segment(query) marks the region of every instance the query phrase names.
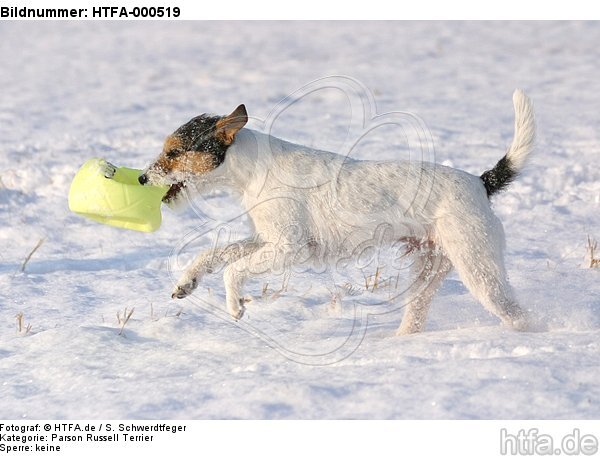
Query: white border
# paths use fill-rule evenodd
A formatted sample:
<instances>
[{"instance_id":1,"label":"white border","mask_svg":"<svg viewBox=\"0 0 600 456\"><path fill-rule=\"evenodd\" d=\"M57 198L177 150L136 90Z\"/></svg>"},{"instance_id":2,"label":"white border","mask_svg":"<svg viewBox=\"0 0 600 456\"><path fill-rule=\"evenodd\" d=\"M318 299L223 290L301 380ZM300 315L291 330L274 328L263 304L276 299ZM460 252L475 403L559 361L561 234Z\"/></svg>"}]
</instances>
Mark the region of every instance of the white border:
<instances>
[{"instance_id":1,"label":"white border","mask_svg":"<svg viewBox=\"0 0 600 456\"><path fill-rule=\"evenodd\" d=\"M513 0L506 0L502 2L486 2L471 0L416 0L404 2L395 2L388 0L373 0L358 2L326 2L322 0L305 0L293 2L266 0L227 0L223 1L173 0L93 0L35 0L31 1L17 0L12 1L8 0L1 6L11 6L37 8L91 8L95 6L149 6L180 7L182 14L178 19L191 20L332 20L336 19L351 20L491 20L574 19L598 19L600 15L591 6L592 2L580 0L572 0L568 2L551 2L542 6L538 3Z\"/></svg>"},{"instance_id":2,"label":"white border","mask_svg":"<svg viewBox=\"0 0 600 456\"><path fill-rule=\"evenodd\" d=\"M475 456L501 454L501 429L505 429L504 434L510 434L513 444L505 445L505 454L537 455L536 446L525 444L518 448L514 447L514 440L521 430L531 434L549 436L553 441L553 454L570 454L562 450L562 441L572 435L600 439L599 421L544 421L540 420L520 421L329 421L123 421L108 420L80 421L0 421L4 425L10 424L45 427L52 430L42 434L47 436L55 431L55 425L63 427L77 423L82 429L87 425L102 426L105 430L110 423L113 431L94 433L109 435L115 432L119 424L145 426L157 424L167 424L171 426L186 426L186 432L144 432L145 436L152 436L152 442L127 442L121 437L119 442L83 442L53 443L61 446L59 454L65 456L93 455L130 456L154 454L201 455L258 455L262 456L327 455L359 456L391 454L417 456ZM66 430L58 433L62 435L86 435L86 433ZM33 431L22 435L35 435Z\"/></svg>"}]
</instances>

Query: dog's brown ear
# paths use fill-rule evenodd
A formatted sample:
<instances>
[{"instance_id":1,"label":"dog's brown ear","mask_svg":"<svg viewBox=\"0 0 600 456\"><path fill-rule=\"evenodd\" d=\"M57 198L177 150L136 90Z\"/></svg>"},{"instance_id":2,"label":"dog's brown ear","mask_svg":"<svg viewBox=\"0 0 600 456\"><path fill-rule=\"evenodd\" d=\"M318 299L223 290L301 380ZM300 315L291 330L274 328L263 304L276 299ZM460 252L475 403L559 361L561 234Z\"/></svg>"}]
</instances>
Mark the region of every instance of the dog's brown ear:
<instances>
[{"instance_id":1,"label":"dog's brown ear","mask_svg":"<svg viewBox=\"0 0 600 456\"><path fill-rule=\"evenodd\" d=\"M226 145L230 145L233 141L238 131L245 126L248 120L247 112L244 104L241 104L230 114L219 120L216 124L216 136L223 141Z\"/></svg>"}]
</instances>

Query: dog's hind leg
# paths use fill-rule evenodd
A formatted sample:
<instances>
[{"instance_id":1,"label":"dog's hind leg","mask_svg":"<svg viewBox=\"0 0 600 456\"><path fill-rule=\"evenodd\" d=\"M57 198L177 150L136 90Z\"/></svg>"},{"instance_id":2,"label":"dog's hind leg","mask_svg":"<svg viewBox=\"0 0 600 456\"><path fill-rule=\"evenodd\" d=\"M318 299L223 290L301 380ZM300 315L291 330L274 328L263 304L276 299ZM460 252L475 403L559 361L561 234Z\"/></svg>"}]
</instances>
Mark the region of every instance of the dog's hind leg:
<instances>
[{"instance_id":1,"label":"dog's hind leg","mask_svg":"<svg viewBox=\"0 0 600 456\"><path fill-rule=\"evenodd\" d=\"M520 307L516 301L505 270L503 254L504 246L504 235L501 223L492 213L460 218L447 218L438 224L437 234L441 240L444 250L455 267L462 281L477 300L489 311L498 317L507 325L518 330L526 330L529 326L527 313Z\"/></svg>"},{"instance_id":2,"label":"dog's hind leg","mask_svg":"<svg viewBox=\"0 0 600 456\"><path fill-rule=\"evenodd\" d=\"M219 247L208 250L199 254L190 266L186 270L176 285L171 298L183 298L192 293L203 276L208 273L212 273L223 266L233 263L244 257L253 253L265 244L254 239L246 239L223 247Z\"/></svg>"},{"instance_id":3,"label":"dog's hind leg","mask_svg":"<svg viewBox=\"0 0 600 456\"><path fill-rule=\"evenodd\" d=\"M401 324L396 334L399 335L406 335L421 332L424 328L426 319L430 304L434 296L444 279L452 268L452 264L440 249L436 248L432 242L427 242L414 253L414 261L411 267L412 284L407 291L406 308Z\"/></svg>"}]
</instances>

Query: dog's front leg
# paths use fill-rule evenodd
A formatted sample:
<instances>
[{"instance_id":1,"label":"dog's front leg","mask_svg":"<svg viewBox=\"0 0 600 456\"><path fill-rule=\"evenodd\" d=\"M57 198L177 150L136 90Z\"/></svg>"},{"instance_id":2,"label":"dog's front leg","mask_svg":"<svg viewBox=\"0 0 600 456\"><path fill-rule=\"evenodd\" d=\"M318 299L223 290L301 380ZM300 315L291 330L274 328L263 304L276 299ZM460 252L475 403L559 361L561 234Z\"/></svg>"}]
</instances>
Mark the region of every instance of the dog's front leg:
<instances>
[{"instance_id":1,"label":"dog's front leg","mask_svg":"<svg viewBox=\"0 0 600 456\"><path fill-rule=\"evenodd\" d=\"M242 289L247 280L252 277L256 277L277 272L284 272L290 266L289 262L293 259L293 255L287 255L276 249L273 244L266 243L251 253L236 261L230 264L225 268L224 275L224 281L226 293L226 306L229 313L235 320L239 320L244 314L245 310L244 300Z\"/></svg>"},{"instance_id":2,"label":"dog's front leg","mask_svg":"<svg viewBox=\"0 0 600 456\"><path fill-rule=\"evenodd\" d=\"M172 294L172 298L183 298L189 295L195 290L203 276L208 273L212 273L219 269L224 265L228 265L239 260L244 257L251 254L260 248L264 244L253 239L246 239L223 247L219 247L208 250L198 255L191 265L185 271L177 283Z\"/></svg>"},{"instance_id":3,"label":"dog's front leg","mask_svg":"<svg viewBox=\"0 0 600 456\"><path fill-rule=\"evenodd\" d=\"M232 264L227 266L224 272L224 277L226 296L226 305L228 313L236 320L241 319L245 311L244 299L242 295L242 288L248 277L247 271L238 269L236 264Z\"/></svg>"}]
</instances>

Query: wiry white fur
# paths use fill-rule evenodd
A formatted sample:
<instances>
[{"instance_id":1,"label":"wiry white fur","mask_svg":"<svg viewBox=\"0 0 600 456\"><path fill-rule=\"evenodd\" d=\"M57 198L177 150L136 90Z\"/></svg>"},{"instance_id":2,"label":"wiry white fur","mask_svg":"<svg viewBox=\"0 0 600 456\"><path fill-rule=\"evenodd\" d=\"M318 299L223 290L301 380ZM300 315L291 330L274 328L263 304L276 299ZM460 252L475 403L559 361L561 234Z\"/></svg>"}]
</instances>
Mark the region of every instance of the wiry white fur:
<instances>
[{"instance_id":1,"label":"wiry white fur","mask_svg":"<svg viewBox=\"0 0 600 456\"><path fill-rule=\"evenodd\" d=\"M535 140L535 122L532 101L526 96L522 90L518 89L513 93L513 100L515 115L515 129L513 141L507 153L507 158L511 163L514 170L518 172L523 168L529 155L533 148Z\"/></svg>"},{"instance_id":2,"label":"wiry white fur","mask_svg":"<svg viewBox=\"0 0 600 456\"><path fill-rule=\"evenodd\" d=\"M200 191L215 187L227 188L239 194L252 222L255 235L241 242L203 252L185 272L172 295L182 298L192 292L203 275L224 266L227 308L235 319L243 315L242 287L247 278L273 270L282 270L296 262L309 261L315 263L354 255L365 244L377 238L378 242L393 244L402 241L410 243L416 259L412 267L413 281L406 299L407 308L398 333L407 334L423 330L428 307L437 289L453 266L469 290L486 308L515 329L526 328L526 314L516 303L503 263L504 237L501 223L493 213L481 179L463 171L430 163L360 161L290 143L252 130L241 129L228 150L223 165L201 176L187 176L189 183ZM514 96L516 119L514 141L507 154L516 167L520 168L532 146L535 134L531 102L520 90Z\"/></svg>"}]
</instances>

